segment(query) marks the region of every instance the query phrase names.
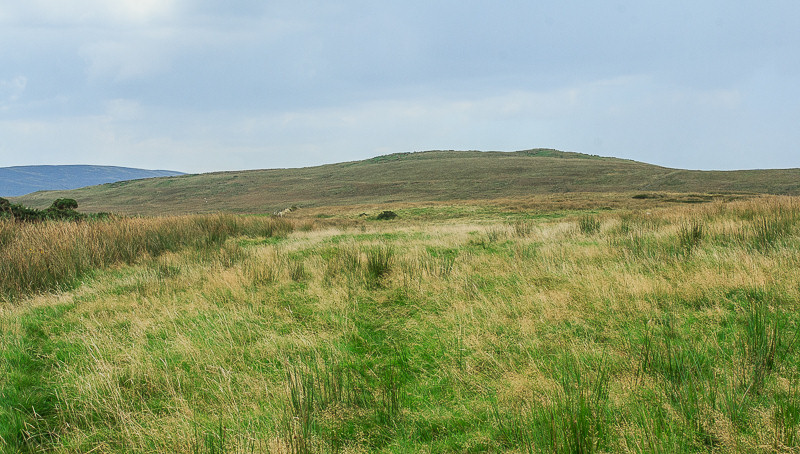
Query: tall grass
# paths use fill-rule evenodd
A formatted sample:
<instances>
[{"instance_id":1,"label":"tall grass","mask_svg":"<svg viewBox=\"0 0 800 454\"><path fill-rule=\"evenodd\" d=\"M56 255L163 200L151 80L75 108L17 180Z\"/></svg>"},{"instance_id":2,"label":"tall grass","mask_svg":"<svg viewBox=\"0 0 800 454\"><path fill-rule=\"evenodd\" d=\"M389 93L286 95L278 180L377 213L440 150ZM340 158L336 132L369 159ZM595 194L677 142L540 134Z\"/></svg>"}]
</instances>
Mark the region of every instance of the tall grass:
<instances>
[{"instance_id":1,"label":"tall grass","mask_svg":"<svg viewBox=\"0 0 800 454\"><path fill-rule=\"evenodd\" d=\"M687 254L699 246L705 235L705 230L701 220L695 219L687 223L681 225L679 231L678 235L680 247Z\"/></svg>"},{"instance_id":2,"label":"tall grass","mask_svg":"<svg viewBox=\"0 0 800 454\"><path fill-rule=\"evenodd\" d=\"M790 234L797 220L793 217L786 216L781 213L778 213L771 216L761 216L755 219L752 225L752 244L757 250L764 251L771 249L777 246L779 242Z\"/></svg>"},{"instance_id":3,"label":"tall grass","mask_svg":"<svg viewBox=\"0 0 800 454\"><path fill-rule=\"evenodd\" d=\"M395 252L393 246L384 244L382 245L371 247L366 250L366 272L369 279L374 282L378 282L382 278L388 274L393 265Z\"/></svg>"},{"instance_id":4,"label":"tall grass","mask_svg":"<svg viewBox=\"0 0 800 454\"><path fill-rule=\"evenodd\" d=\"M603 360L597 365L598 370L591 370L568 355L559 359L557 373L560 377L560 388L552 395L547 403L533 403L529 409L521 411L518 420L501 422L505 437L519 440L527 453L551 452L556 453L586 453L603 452L608 449L609 432L609 421L612 416L609 404L609 376Z\"/></svg>"},{"instance_id":5,"label":"tall grass","mask_svg":"<svg viewBox=\"0 0 800 454\"><path fill-rule=\"evenodd\" d=\"M84 276L92 270L118 264L130 264L187 248L195 250L207 250L221 247L230 236L250 235L255 236L285 234L295 227L291 221L268 218L242 217L227 215L206 215L157 218L122 218L105 221L75 222L57 221L32 224L0 221L0 298L12 298L34 292L69 289L77 285Z\"/></svg>"},{"instance_id":6,"label":"tall grass","mask_svg":"<svg viewBox=\"0 0 800 454\"><path fill-rule=\"evenodd\" d=\"M585 215L579 218L578 223L579 230L586 235L592 235L600 231L600 221L595 217L591 215Z\"/></svg>"},{"instance_id":7,"label":"tall grass","mask_svg":"<svg viewBox=\"0 0 800 454\"><path fill-rule=\"evenodd\" d=\"M787 389L778 393L775 399L774 418L775 441L774 448L777 450L787 450L800 445L800 411L800 388L797 373L794 373L789 379Z\"/></svg>"}]
</instances>

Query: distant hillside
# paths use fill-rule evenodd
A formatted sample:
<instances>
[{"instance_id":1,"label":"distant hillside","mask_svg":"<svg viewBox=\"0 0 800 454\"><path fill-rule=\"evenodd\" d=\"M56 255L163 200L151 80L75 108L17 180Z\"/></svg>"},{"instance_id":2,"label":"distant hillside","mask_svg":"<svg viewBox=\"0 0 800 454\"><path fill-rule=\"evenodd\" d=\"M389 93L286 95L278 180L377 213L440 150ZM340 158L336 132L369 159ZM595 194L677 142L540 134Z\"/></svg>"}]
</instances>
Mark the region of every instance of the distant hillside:
<instances>
[{"instance_id":1,"label":"distant hillside","mask_svg":"<svg viewBox=\"0 0 800 454\"><path fill-rule=\"evenodd\" d=\"M302 207L321 206L525 197L529 195L576 192L644 192L800 194L800 169L731 171L692 171L666 168L635 161L542 149L514 152L442 151L399 153L358 161L296 169L257 170L189 175L151 180L128 181L75 190L31 194L16 200L31 206L44 207L60 196L77 199L81 210L148 214L225 211L263 213L295 205Z\"/></svg>"},{"instance_id":2,"label":"distant hillside","mask_svg":"<svg viewBox=\"0 0 800 454\"><path fill-rule=\"evenodd\" d=\"M0 168L0 196L7 197L19 196L37 191L48 190L66 190L107 183L156 177L173 176L184 174L180 172L161 170L148 170L132 168L109 166L77 165L40 165L38 166L20 166Z\"/></svg>"}]
</instances>

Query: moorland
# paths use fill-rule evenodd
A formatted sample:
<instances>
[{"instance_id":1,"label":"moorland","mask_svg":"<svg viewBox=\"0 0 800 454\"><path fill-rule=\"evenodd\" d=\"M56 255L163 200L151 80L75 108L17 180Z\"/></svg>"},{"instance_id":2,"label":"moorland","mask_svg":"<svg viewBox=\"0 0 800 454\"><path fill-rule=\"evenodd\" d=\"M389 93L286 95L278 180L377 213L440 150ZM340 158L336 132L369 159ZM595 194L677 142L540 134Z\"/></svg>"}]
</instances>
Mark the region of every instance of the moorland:
<instances>
[{"instance_id":1,"label":"moorland","mask_svg":"<svg viewBox=\"0 0 800 454\"><path fill-rule=\"evenodd\" d=\"M477 192L481 182L454 196L393 202L379 189L373 198L331 203L331 197L314 204L280 196L261 205L301 206L282 215L217 213L158 216L113 215L76 221L0 222L0 446L4 452L272 453L361 452L796 452L800 443L800 358L797 335L800 324L800 197L765 194L767 185L723 174L731 190L664 188L646 192L638 185L587 191L575 174L602 175L582 167L604 159L537 157L579 169L552 185L573 185L579 192ZM114 193L114 205L143 210L135 193ZM121 184L128 190L140 184L177 184L190 177ZM378 213L391 209L395 219L379 220ZM87 192L53 193L49 198L76 196ZM714 178L697 178L696 184L716 184ZM229 211L253 210L243 202Z\"/></svg>"},{"instance_id":2,"label":"moorland","mask_svg":"<svg viewBox=\"0 0 800 454\"><path fill-rule=\"evenodd\" d=\"M581 202L608 194L625 194L646 196L678 195L688 201L703 201L709 197L744 194L800 195L800 169L783 169L720 171L705 171L672 169L635 161L547 149L534 149L515 152L444 151L399 153L358 161L295 169L278 169L223 172L119 182L67 191L45 191L18 197L15 201L36 208L45 208L58 198L76 199L84 211L134 215L216 213L270 213L290 207L312 208L329 206L489 200L547 195L560 198L570 194L589 193L594 197L580 197Z\"/></svg>"}]
</instances>

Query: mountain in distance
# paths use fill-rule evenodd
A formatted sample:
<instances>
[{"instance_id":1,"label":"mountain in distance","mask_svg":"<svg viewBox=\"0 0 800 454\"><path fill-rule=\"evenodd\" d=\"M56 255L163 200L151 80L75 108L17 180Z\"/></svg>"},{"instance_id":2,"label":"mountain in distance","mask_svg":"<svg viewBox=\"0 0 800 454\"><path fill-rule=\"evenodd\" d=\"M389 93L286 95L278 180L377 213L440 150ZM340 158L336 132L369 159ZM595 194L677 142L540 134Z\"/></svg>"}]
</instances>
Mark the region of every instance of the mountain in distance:
<instances>
[{"instance_id":1,"label":"mountain in distance","mask_svg":"<svg viewBox=\"0 0 800 454\"><path fill-rule=\"evenodd\" d=\"M31 207L47 207L55 198L66 197L77 199L81 211L94 212L103 211L124 214L168 214L213 212L266 213L292 206L307 207L370 205L409 202L435 202L523 198L532 196L580 193L608 193L647 196L656 192L692 194L775 194L800 195L800 169L705 171L674 169L630 160L545 149L535 149L512 152L452 151L432 151L392 154L364 160L302 168L219 172L166 178L120 182L67 191L40 192L15 199Z\"/></svg>"},{"instance_id":2,"label":"mountain in distance","mask_svg":"<svg viewBox=\"0 0 800 454\"><path fill-rule=\"evenodd\" d=\"M149 170L133 168L110 166L82 165L35 165L29 166L0 167L0 197L14 197L45 190L67 190L108 183L130 180L183 175L182 172L163 170Z\"/></svg>"}]
</instances>

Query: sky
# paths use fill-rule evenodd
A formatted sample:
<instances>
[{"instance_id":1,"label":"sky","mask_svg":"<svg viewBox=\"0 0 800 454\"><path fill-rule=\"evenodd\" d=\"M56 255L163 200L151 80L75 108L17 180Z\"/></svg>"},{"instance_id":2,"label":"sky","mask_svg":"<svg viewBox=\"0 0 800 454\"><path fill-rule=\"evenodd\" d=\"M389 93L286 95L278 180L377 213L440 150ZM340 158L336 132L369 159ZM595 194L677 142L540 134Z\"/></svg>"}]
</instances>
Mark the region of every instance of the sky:
<instances>
[{"instance_id":1,"label":"sky","mask_svg":"<svg viewBox=\"0 0 800 454\"><path fill-rule=\"evenodd\" d=\"M400 2L356 0L323 1L285 0L0 0L0 166L51 164L97 164L192 172L309 166L362 159L389 153L438 149L511 151L541 147L638 160L669 167L695 169L800 168L800 3L795 0L725 1L549 1L407 0Z\"/></svg>"}]
</instances>

